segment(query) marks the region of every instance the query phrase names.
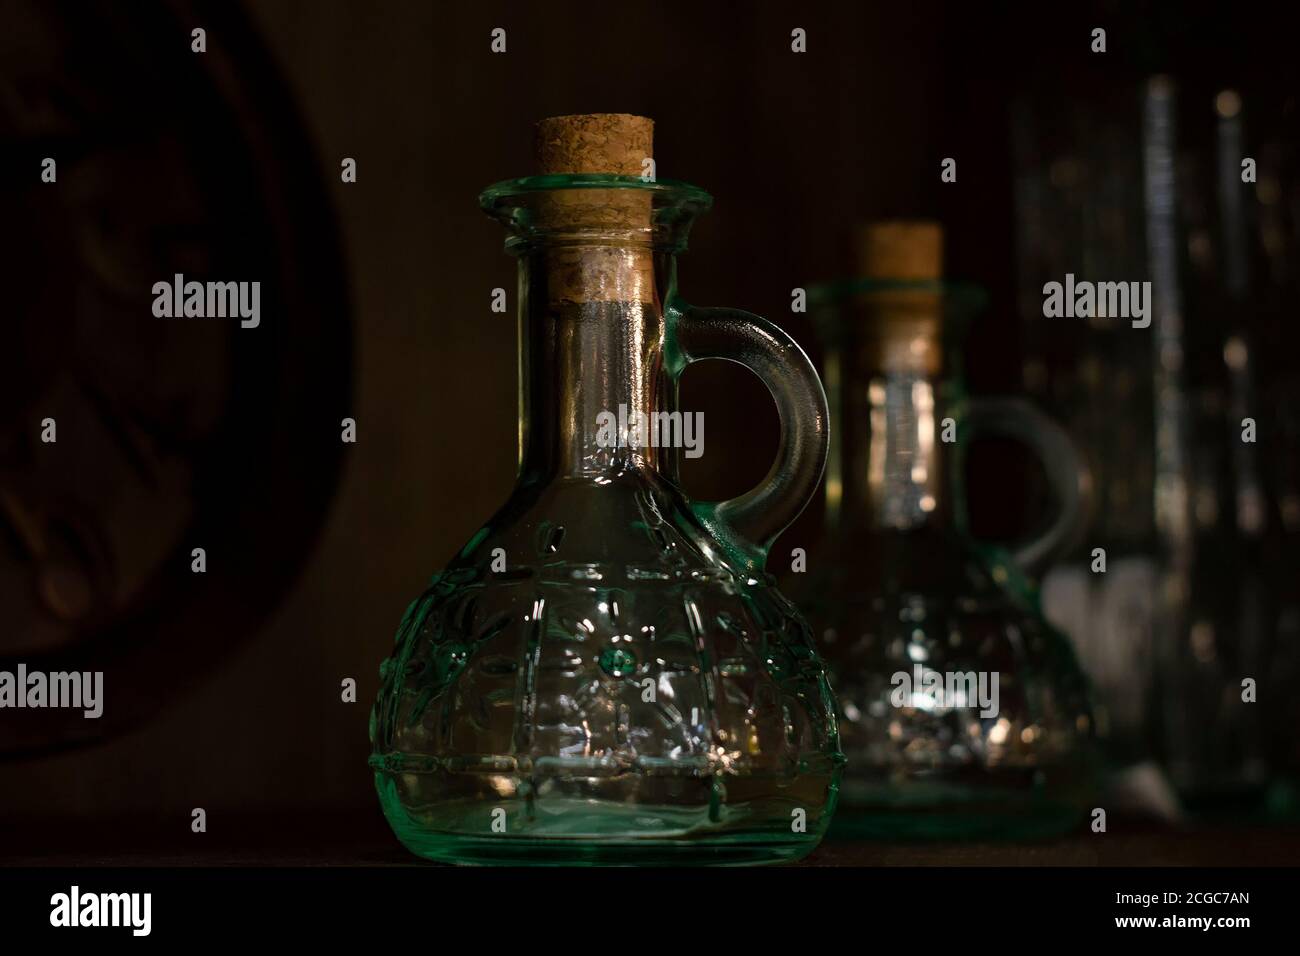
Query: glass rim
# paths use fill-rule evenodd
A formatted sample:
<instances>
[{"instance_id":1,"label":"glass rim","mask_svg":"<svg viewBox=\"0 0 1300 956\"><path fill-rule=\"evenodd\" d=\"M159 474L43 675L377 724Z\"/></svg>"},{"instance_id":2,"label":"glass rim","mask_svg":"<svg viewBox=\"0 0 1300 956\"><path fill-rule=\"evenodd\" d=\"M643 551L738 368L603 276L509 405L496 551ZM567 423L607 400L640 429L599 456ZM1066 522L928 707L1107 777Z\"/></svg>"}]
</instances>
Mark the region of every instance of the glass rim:
<instances>
[{"instance_id":1,"label":"glass rim","mask_svg":"<svg viewBox=\"0 0 1300 956\"><path fill-rule=\"evenodd\" d=\"M531 194L574 189L626 189L643 191L663 196L667 203L690 204L702 210L710 208L714 198L704 189L684 182L668 179L645 180L640 177L615 174L581 173L577 174L551 174L530 176L501 181L486 187L478 196L481 209L490 210L513 199Z\"/></svg>"}]
</instances>

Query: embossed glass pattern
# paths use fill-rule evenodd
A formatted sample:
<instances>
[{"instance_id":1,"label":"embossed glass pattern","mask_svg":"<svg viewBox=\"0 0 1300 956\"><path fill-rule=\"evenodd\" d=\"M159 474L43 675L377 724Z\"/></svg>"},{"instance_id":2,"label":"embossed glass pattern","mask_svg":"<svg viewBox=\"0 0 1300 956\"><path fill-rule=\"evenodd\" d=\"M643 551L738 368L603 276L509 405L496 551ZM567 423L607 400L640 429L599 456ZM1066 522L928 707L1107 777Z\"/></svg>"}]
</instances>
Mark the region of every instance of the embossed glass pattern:
<instances>
[{"instance_id":1,"label":"embossed glass pattern","mask_svg":"<svg viewBox=\"0 0 1300 956\"><path fill-rule=\"evenodd\" d=\"M399 839L419 855L445 861L513 863L652 862L725 863L766 862L798 857L816 846L833 813L841 762L833 701L806 623L763 569L767 546L804 505L819 483L828 443L825 399L812 365L788 337L765 321L734 310L695 309L677 298L674 261L695 213L709 205L708 195L689 186L609 176L546 176L502 184L483 193L481 204L511 230L507 248L520 258L520 472L513 495L407 609L372 717L373 767L383 809ZM678 487L675 449L602 440L597 416L623 406L649 414L676 412L676 378L689 362L712 357L741 360L768 382L783 420L783 448L764 486L730 503L693 502ZM574 209L626 206L629 196L644 196L654 215L646 230L574 215ZM546 211L564 202L563 226Z\"/></svg>"}]
</instances>

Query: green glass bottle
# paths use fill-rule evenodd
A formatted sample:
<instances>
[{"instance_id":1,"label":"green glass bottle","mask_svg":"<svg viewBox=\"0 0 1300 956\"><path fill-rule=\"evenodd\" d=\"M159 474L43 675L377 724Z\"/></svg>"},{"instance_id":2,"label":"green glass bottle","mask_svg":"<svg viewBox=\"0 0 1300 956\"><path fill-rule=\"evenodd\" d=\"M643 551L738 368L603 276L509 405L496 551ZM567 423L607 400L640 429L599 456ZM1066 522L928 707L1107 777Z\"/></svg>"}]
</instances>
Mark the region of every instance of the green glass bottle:
<instances>
[{"instance_id":1,"label":"green glass bottle","mask_svg":"<svg viewBox=\"0 0 1300 956\"><path fill-rule=\"evenodd\" d=\"M406 611L373 713L371 764L384 813L402 843L420 856L451 862L525 864L626 863L757 864L798 858L813 849L830 822L842 762L832 697L807 624L763 569L769 544L817 492L828 446L827 407L817 373L792 339L762 319L736 310L694 308L678 298L675 265L692 221L712 200L695 186L640 178L650 151L650 121L617 113L545 120L538 128L543 175L494 185L479 197L484 210L508 227L507 249L519 258L520 470L514 493ZM682 439L691 417L676 407L676 382L687 364L712 357L745 363L767 383L780 411L783 447L763 487L721 504L691 501L677 484L678 441L663 441L665 428Z\"/></svg>"},{"instance_id":2,"label":"green glass bottle","mask_svg":"<svg viewBox=\"0 0 1300 956\"><path fill-rule=\"evenodd\" d=\"M1019 567L1040 562L1068 539L1080 509L1081 468L1063 431L1017 399L973 402L963 396L951 359L961 325L981 297L972 289L940 282L942 231L930 223L886 223L865 229L862 272L868 278L810 290L825 343L825 376L838 425L825 487L827 542L812 557L805 606L820 641L841 707L840 733L847 760L836 833L885 839L1037 837L1057 833L1080 822L1094 797L1093 729L1085 681L1067 641L1044 620ZM1013 554L975 542L967 533L962 476L966 443L977 429L1016 437L1039 451L1062 504L1060 517L1045 534Z\"/></svg>"}]
</instances>

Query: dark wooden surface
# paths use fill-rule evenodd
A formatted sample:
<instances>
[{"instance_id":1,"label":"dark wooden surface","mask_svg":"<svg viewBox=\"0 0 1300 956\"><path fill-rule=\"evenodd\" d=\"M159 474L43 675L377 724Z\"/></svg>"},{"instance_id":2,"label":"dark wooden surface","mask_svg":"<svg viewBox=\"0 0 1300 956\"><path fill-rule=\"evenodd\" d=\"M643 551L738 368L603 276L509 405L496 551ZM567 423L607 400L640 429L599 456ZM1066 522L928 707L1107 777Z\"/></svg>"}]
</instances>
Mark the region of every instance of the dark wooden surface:
<instances>
[{"instance_id":1,"label":"dark wooden surface","mask_svg":"<svg viewBox=\"0 0 1300 956\"><path fill-rule=\"evenodd\" d=\"M296 813L244 815L209 812L207 833L192 834L188 815L173 820L126 818L80 830L63 825L56 831L42 826L0 829L0 866L401 866L421 863L395 841L376 809L373 813L304 816ZM1066 866L1293 866L1300 863L1300 826L1262 826L1179 830L1118 821L1104 835L1085 832L1043 843L883 843L829 839L799 865L827 867Z\"/></svg>"}]
</instances>

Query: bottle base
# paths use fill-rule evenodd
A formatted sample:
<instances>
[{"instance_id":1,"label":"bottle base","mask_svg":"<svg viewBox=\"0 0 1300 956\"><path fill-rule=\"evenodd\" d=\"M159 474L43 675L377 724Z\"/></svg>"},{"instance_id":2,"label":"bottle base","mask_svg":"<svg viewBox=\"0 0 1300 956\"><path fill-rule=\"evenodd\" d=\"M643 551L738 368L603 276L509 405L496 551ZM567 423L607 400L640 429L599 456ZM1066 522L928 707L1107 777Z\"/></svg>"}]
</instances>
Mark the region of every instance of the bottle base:
<instances>
[{"instance_id":1,"label":"bottle base","mask_svg":"<svg viewBox=\"0 0 1300 956\"><path fill-rule=\"evenodd\" d=\"M527 819L517 801L501 801L498 833L490 823L479 833L466 833L465 822L485 820L482 804L447 801L418 815L396 800L380 800L386 817L398 840L417 856L442 863L512 866L746 866L792 862L806 856L819 844L825 825L815 826L811 832L796 832L787 824L748 825L735 818L726 827L711 823L694 808L645 806L630 807L602 805L593 801L567 801L559 808L552 801L544 816ZM519 832L520 823L535 830Z\"/></svg>"},{"instance_id":2,"label":"bottle base","mask_svg":"<svg viewBox=\"0 0 1300 956\"><path fill-rule=\"evenodd\" d=\"M796 861L811 852L819 841L779 842L756 836L734 835L724 839L669 841L662 840L593 842L588 840L533 839L507 836L482 837L424 831L403 833L395 830L400 841L415 855L436 862L463 865L527 866L746 866L779 864Z\"/></svg>"}]
</instances>

